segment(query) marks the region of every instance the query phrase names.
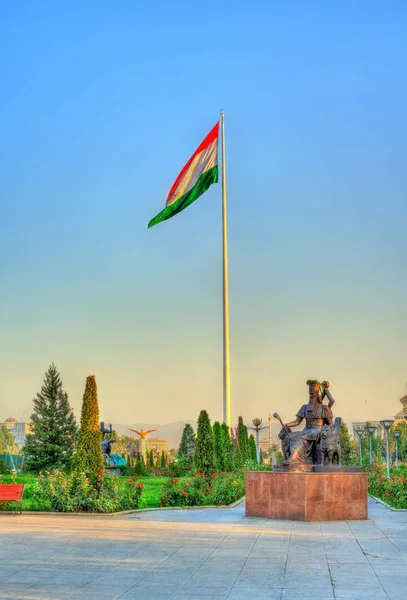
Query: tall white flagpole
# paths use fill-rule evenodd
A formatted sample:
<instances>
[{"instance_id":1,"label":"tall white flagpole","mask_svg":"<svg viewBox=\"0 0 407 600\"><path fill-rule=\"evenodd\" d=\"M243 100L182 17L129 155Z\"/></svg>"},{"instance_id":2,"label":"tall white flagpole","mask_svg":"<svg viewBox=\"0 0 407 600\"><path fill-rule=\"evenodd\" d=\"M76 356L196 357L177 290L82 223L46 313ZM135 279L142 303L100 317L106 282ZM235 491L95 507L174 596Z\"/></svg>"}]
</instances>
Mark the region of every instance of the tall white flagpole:
<instances>
[{"instance_id":1,"label":"tall white flagpole","mask_svg":"<svg viewBox=\"0 0 407 600\"><path fill-rule=\"evenodd\" d=\"M222 227L223 249L223 382L224 386L223 395L223 419L227 426L231 427L230 379L230 351L229 328L229 305L228 282L228 256L227 233L226 187L226 171L225 148L224 117L224 112L222 109L221 114L222 150Z\"/></svg>"}]
</instances>

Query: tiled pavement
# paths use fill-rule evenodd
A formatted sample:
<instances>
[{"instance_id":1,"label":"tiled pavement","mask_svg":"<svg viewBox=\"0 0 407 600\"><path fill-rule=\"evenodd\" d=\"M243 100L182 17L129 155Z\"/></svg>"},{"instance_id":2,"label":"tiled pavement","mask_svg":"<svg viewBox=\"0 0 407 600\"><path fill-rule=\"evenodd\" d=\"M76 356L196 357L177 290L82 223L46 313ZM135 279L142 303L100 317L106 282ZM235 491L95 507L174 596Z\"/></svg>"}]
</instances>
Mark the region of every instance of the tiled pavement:
<instances>
[{"instance_id":1,"label":"tiled pavement","mask_svg":"<svg viewBox=\"0 0 407 600\"><path fill-rule=\"evenodd\" d=\"M161 511L109 518L64 516L0 516L0 599L36 600L40 599L115 600L211 599L216 600L331 600L335 599L407 600L407 513L396 513L370 501L370 521L311 523L275 521L244 517L244 507L183 511Z\"/></svg>"}]
</instances>

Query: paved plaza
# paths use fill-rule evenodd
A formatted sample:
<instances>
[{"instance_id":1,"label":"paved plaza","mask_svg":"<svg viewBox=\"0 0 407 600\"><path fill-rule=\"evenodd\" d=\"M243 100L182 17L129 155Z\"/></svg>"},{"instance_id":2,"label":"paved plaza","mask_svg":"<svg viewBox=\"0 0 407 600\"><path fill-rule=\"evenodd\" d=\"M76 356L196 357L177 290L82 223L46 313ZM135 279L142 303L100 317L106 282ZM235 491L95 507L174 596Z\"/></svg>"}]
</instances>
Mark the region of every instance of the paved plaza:
<instances>
[{"instance_id":1,"label":"paved plaza","mask_svg":"<svg viewBox=\"0 0 407 600\"><path fill-rule=\"evenodd\" d=\"M307 523L244 518L244 504L231 509L172 510L140 513L118 517L34 516L0 515L0 599L35 600L39 599L128 600L175 599L254 600L331 600L336 599L407 600L407 512L396 513L370 500L370 521Z\"/></svg>"}]
</instances>

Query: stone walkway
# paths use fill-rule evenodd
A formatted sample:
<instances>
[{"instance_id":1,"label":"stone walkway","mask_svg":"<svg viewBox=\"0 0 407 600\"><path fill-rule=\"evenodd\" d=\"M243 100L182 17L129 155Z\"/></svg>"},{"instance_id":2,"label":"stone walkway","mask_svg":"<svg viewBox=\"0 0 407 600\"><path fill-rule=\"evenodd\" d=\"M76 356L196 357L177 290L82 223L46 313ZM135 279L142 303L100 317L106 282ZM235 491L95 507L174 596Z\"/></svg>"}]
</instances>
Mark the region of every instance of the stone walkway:
<instances>
[{"instance_id":1,"label":"stone walkway","mask_svg":"<svg viewBox=\"0 0 407 600\"><path fill-rule=\"evenodd\" d=\"M182 511L162 511L112 518L63 516L0 516L0 600L12 598L23 600L55 599L112 600L208 599L219 600L331 600L335 599L407 600L407 513L396 513L370 501L370 521L311 523L275 521L244 517L244 507Z\"/></svg>"}]
</instances>

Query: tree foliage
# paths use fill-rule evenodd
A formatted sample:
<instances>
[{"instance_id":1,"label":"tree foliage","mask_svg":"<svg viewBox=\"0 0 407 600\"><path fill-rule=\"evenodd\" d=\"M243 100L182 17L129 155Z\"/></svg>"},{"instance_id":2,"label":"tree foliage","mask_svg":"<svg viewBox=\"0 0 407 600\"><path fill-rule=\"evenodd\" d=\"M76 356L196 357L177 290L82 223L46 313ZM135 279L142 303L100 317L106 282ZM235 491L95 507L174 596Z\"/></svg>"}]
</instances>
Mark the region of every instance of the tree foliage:
<instances>
[{"instance_id":1,"label":"tree foliage","mask_svg":"<svg viewBox=\"0 0 407 600\"><path fill-rule=\"evenodd\" d=\"M136 437L128 435L122 435L118 440L116 446L116 450L118 454L123 455L128 454L131 458L136 458L139 450L139 441Z\"/></svg>"},{"instance_id":2,"label":"tree foliage","mask_svg":"<svg viewBox=\"0 0 407 600\"><path fill-rule=\"evenodd\" d=\"M51 364L45 375L41 390L33 401L34 409L31 418L33 424L32 433L27 435L23 452L25 456L25 463L28 470L37 472L46 469L61 469L70 468L75 445L75 440L77 429L75 418L69 403L67 394L63 389L62 380L55 364Z\"/></svg>"},{"instance_id":3,"label":"tree foliage","mask_svg":"<svg viewBox=\"0 0 407 600\"><path fill-rule=\"evenodd\" d=\"M189 423L186 423L183 430L180 443L178 454L179 458L186 458L192 460L194 455L195 435L194 431L192 427Z\"/></svg>"},{"instance_id":4,"label":"tree foliage","mask_svg":"<svg viewBox=\"0 0 407 600\"><path fill-rule=\"evenodd\" d=\"M19 454L20 451L15 437L9 430L4 423L0 429L0 454L4 454L8 453L13 454Z\"/></svg>"},{"instance_id":5,"label":"tree foliage","mask_svg":"<svg viewBox=\"0 0 407 600\"><path fill-rule=\"evenodd\" d=\"M197 438L195 442L194 455L194 464L197 471L207 474L212 473L216 468L214 445L214 438L212 429L207 411L201 410L198 420Z\"/></svg>"},{"instance_id":6,"label":"tree foliage","mask_svg":"<svg viewBox=\"0 0 407 600\"><path fill-rule=\"evenodd\" d=\"M103 458L101 444L102 435L100 430L99 417L99 410L97 394L97 386L95 376L92 375L87 377L82 406L80 426L78 434L77 446L74 461L74 467L77 472L81 473L85 473L95 487L98 482L98 477L103 464Z\"/></svg>"},{"instance_id":7,"label":"tree foliage","mask_svg":"<svg viewBox=\"0 0 407 600\"><path fill-rule=\"evenodd\" d=\"M225 452L221 427L220 423L216 420L213 425L214 448L215 456L215 460L217 469L221 471L226 471L225 464Z\"/></svg>"},{"instance_id":8,"label":"tree foliage","mask_svg":"<svg viewBox=\"0 0 407 600\"><path fill-rule=\"evenodd\" d=\"M163 449L161 453L161 467L164 468L167 466L167 458L166 454Z\"/></svg>"},{"instance_id":9,"label":"tree foliage","mask_svg":"<svg viewBox=\"0 0 407 600\"><path fill-rule=\"evenodd\" d=\"M234 456L235 446L233 442L231 437L229 428L226 423L222 423L221 428L222 442L224 450L224 470L229 472L234 470Z\"/></svg>"},{"instance_id":10,"label":"tree foliage","mask_svg":"<svg viewBox=\"0 0 407 600\"><path fill-rule=\"evenodd\" d=\"M342 421L340 426L339 437L341 449L341 460L342 464L346 465L352 463L352 456L354 453L354 444L349 432L348 428L345 422Z\"/></svg>"},{"instance_id":11,"label":"tree foliage","mask_svg":"<svg viewBox=\"0 0 407 600\"><path fill-rule=\"evenodd\" d=\"M248 435L247 428L243 422L243 418L239 415L238 421L237 436L238 444L240 451L241 459L244 464L250 458L249 454L248 441Z\"/></svg>"},{"instance_id":12,"label":"tree foliage","mask_svg":"<svg viewBox=\"0 0 407 600\"><path fill-rule=\"evenodd\" d=\"M251 434L249 438L248 445L248 450L249 458L250 460L257 461L256 443L253 434Z\"/></svg>"}]
</instances>

